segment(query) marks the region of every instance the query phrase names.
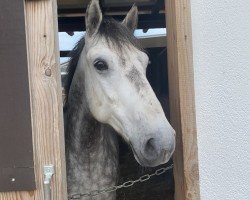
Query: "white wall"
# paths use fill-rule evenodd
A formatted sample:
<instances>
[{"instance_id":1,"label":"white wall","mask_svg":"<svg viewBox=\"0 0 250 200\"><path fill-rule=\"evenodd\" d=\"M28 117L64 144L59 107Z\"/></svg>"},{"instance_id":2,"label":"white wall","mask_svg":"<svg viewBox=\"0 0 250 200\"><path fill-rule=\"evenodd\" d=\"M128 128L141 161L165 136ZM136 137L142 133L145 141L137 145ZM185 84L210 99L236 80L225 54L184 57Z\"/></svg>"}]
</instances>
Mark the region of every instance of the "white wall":
<instances>
[{"instance_id":1,"label":"white wall","mask_svg":"<svg viewBox=\"0 0 250 200\"><path fill-rule=\"evenodd\" d=\"M201 200L250 200L250 0L191 0L192 14L194 66L197 122L200 175Z\"/></svg>"}]
</instances>

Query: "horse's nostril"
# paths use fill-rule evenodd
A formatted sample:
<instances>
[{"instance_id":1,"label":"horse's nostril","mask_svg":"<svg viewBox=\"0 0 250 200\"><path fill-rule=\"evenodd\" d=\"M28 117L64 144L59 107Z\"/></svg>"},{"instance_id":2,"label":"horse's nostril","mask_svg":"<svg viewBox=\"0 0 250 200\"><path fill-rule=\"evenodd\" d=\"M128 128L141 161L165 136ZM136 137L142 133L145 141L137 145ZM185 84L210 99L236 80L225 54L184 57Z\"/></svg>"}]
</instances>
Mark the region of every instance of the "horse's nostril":
<instances>
[{"instance_id":1,"label":"horse's nostril","mask_svg":"<svg viewBox=\"0 0 250 200\"><path fill-rule=\"evenodd\" d=\"M144 150L147 156L152 157L153 157L157 156L159 147L158 147L156 139L152 138L151 138L149 139L148 139L145 145L145 149Z\"/></svg>"}]
</instances>

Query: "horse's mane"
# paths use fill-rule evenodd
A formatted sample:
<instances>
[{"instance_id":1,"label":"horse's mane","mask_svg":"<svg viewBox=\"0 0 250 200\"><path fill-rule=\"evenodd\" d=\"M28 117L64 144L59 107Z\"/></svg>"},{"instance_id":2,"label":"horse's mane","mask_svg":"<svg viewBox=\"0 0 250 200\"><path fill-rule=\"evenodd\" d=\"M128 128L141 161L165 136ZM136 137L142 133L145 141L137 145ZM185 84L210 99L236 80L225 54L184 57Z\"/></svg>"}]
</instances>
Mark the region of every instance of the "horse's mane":
<instances>
[{"instance_id":1,"label":"horse's mane","mask_svg":"<svg viewBox=\"0 0 250 200\"><path fill-rule=\"evenodd\" d=\"M105 38L108 43L114 45L120 49L118 50L121 50L123 45L129 44L132 45L138 49L143 51L143 49L139 42L139 41L127 27L111 18L107 19L103 19L100 26L97 34L96 37L100 36ZM70 60L67 69L67 73L68 73L66 81L65 88L66 95L68 95L72 81L79 59L80 56L85 44L85 43L84 35L77 43L69 55L70 56Z\"/></svg>"},{"instance_id":2,"label":"horse's mane","mask_svg":"<svg viewBox=\"0 0 250 200\"><path fill-rule=\"evenodd\" d=\"M70 87L78 62L80 56L85 44L85 40L84 35L77 43L70 53L69 54L70 59L69 63L67 67L67 77L65 87L65 91L67 95L69 95L68 94Z\"/></svg>"}]
</instances>

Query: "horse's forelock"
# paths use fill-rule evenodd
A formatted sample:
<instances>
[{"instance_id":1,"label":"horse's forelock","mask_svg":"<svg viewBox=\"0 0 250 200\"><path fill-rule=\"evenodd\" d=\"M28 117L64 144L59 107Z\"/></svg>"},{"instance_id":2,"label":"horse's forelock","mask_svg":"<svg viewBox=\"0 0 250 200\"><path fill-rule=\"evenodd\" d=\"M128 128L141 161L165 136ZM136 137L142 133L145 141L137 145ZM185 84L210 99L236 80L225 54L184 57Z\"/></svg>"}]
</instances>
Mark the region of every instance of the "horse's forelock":
<instances>
[{"instance_id":1,"label":"horse's forelock","mask_svg":"<svg viewBox=\"0 0 250 200\"><path fill-rule=\"evenodd\" d=\"M118 47L120 51L121 49L122 51L122 47L126 45L131 45L138 49L142 51L144 51L138 40L128 28L124 25L118 22L111 18L107 19L103 19L98 31L97 36L99 35L100 36L106 40L110 46Z\"/></svg>"}]
</instances>

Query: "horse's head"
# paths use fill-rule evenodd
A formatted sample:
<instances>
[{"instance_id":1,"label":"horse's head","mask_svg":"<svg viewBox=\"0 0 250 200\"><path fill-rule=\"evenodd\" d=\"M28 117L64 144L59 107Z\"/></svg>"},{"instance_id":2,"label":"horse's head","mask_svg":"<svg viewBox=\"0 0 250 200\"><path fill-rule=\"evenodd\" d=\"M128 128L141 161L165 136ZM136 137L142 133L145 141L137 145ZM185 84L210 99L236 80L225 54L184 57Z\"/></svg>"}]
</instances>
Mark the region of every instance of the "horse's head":
<instances>
[{"instance_id":1,"label":"horse's head","mask_svg":"<svg viewBox=\"0 0 250 200\"><path fill-rule=\"evenodd\" d=\"M137 7L134 5L125 18L121 23L113 20L103 19L98 0L92 0L86 12L86 27L85 46L79 61L84 70L85 78L85 90L89 108L92 114L98 121L111 125L130 145L133 150L136 159L142 166L155 166L167 162L173 153L175 146L175 132L169 123L164 114L163 110L150 85L146 77L146 69L149 60L147 55L140 47L137 39L132 35L137 25Z\"/></svg>"}]
</instances>

